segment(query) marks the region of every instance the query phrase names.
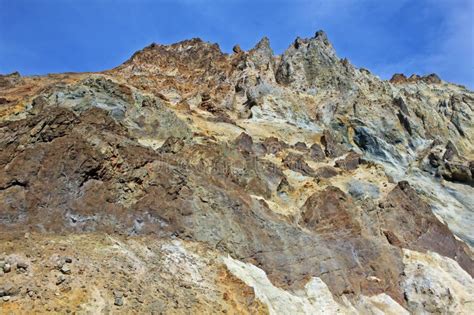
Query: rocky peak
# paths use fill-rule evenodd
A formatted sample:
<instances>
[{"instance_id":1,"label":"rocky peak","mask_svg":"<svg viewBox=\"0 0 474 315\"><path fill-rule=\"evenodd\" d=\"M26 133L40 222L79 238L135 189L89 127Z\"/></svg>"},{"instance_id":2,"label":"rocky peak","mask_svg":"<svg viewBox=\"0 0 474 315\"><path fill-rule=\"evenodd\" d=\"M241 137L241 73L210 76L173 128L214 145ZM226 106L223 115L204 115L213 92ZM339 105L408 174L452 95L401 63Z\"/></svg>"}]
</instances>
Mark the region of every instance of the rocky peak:
<instances>
[{"instance_id":1,"label":"rocky peak","mask_svg":"<svg viewBox=\"0 0 474 315\"><path fill-rule=\"evenodd\" d=\"M158 65L164 61L171 62L181 61L183 63L197 63L202 62L204 58L214 59L218 59L224 55L217 44L208 43L199 38L193 38L193 39L181 41L170 45L164 45L153 43L141 50L133 54L131 58L122 65L117 68L119 69L126 65L146 65L150 66L154 65Z\"/></svg>"},{"instance_id":2,"label":"rocky peak","mask_svg":"<svg viewBox=\"0 0 474 315\"><path fill-rule=\"evenodd\" d=\"M267 51L270 50L271 52L270 42L269 38L266 36L264 36L256 45L253 49L254 50L263 50Z\"/></svg>"},{"instance_id":3,"label":"rocky peak","mask_svg":"<svg viewBox=\"0 0 474 315\"><path fill-rule=\"evenodd\" d=\"M251 49L248 53L249 54L249 58L254 64L257 69L263 67L267 68L272 67L273 69L273 51L270 45L270 41L267 37L263 37L256 45L255 47Z\"/></svg>"},{"instance_id":4,"label":"rocky peak","mask_svg":"<svg viewBox=\"0 0 474 315\"><path fill-rule=\"evenodd\" d=\"M6 87L14 85L20 81L21 77L20 73L18 72L14 72L9 74L4 75L0 75L0 88Z\"/></svg>"},{"instance_id":5,"label":"rocky peak","mask_svg":"<svg viewBox=\"0 0 474 315\"><path fill-rule=\"evenodd\" d=\"M309 91L320 88L326 88L333 87L338 89L342 86L347 87L347 79L352 75L348 71L348 63L344 63L337 57L336 53L326 35L323 31L317 31L314 37L307 39L297 38L294 42L283 54L276 74L276 78L279 83L304 91Z\"/></svg>"},{"instance_id":6,"label":"rocky peak","mask_svg":"<svg viewBox=\"0 0 474 315\"><path fill-rule=\"evenodd\" d=\"M145 88L157 95L163 95L167 99L179 102L188 97L204 92L212 94L221 92L212 92L214 88L225 89L230 88L223 80L232 67L228 60L226 55L222 52L217 44L209 43L198 38L194 38L169 45L163 45L154 43L135 53L128 61L116 68L106 73L123 77L136 87Z\"/></svg>"},{"instance_id":7,"label":"rocky peak","mask_svg":"<svg viewBox=\"0 0 474 315\"><path fill-rule=\"evenodd\" d=\"M429 84L438 84L442 83L442 81L438 75L434 73L423 76L417 75L418 74L413 74L409 77L408 78L402 73L395 73L389 81L394 84L412 83L423 82Z\"/></svg>"},{"instance_id":8,"label":"rocky peak","mask_svg":"<svg viewBox=\"0 0 474 315\"><path fill-rule=\"evenodd\" d=\"M321 41L327 46L331 46L331 44L328 39L327 34L322 30L320 30L316 32L314 38Z\"/></svg>"},{"instance_id":9,"label":"rocky peak","mask_svg":"<svg viewBox=\"0 0 474 315\"><path fill-rule=\"evenodd\" d=\"M217 45L196 38L169 45L151 44L116 69L98 73L71 73L30 77L14 74L0 77L0 313L40 313L100 312L128 313L208 313L349 314L468 313L474 290L473 273L474 220L472 214L474 175L474 92L439 80L438 76L397 76L393 82L382 81L338 58L325 33L318 31L313 38L297 38L281 56L275 56L266 37L248 52L236 47L233 54L223 54ZM60 258L56 268L50 264Z\"/></svg>"}]
</instances>

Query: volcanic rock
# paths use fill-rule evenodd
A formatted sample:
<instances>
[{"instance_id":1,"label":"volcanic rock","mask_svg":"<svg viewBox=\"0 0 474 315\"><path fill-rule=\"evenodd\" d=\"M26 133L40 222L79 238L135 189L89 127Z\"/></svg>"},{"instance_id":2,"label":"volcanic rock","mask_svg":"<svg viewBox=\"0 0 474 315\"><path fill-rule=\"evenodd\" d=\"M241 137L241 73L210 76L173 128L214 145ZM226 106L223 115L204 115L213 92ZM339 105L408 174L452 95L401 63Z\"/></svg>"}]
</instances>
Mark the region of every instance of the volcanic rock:
<instances>
[{"instance_id":1,"label":"volcanic rock","mask_svg":"<svg viewBox=\"0 0 474 315\"><path fill-rule=\"evenodd\" d=\"M354 170L358 167L361 162L360 160L361 156L360 154L353 152L349 152L344 158L337 160L336 159L335 166L337 167L346 170Z\"/></svg>"},{"instance_id":2,"label":"volcanic rock","mask_svg":"<svg viewBox=\"0 0 474 315\"><path fill-rule=\"evenodd\" d=\"M315 143L310 148L310 157L315 161L323 161L325 157L324 151L322 150L320 145Z\"/></svg>"},{"instance_id":3,"label":"volcanic rock","mask_svg":"<svg viewBox=\"0 0 474 315\"><path fill-rule=\"evenodd\" d=\"M307 176L311 176L314 174L314 170L306 163L302 155L294 154L295 153L290 153L283 159L283 164L290 169L296 172L298 172L302 174Z\"/></svg>"},{"instance_id":4,"label":"volcanic rock","mask_svg":"<svg viewBox=\"0 0 474 315\"><path fill-rule=\"evenodd\" d=\"M325 149L325 153L327 157L334 158L340 156L344 153L343 149L339 143L338 144L335 138L331 132L327 130L325 130L321 138L321 142Z\"/></svg>"},{"instance_id":5,"label":"volcanic rock","mask_svg":"<svg viewBox=\"0 0 474 315\"><path fill-rule=\"evenodd\" d=\"M471 313L474 234L472 212L473 197L474 93L465 87L440 80L439 76L397 75L387 82L337 56L326 34L320 30L311 38L296 38L280 56L274 53L267 37L247 52L236 46L233 54L223 53L217 45L196 38L169 45L151 44L114 69L93 73L71 73L40 76L0 75L0 256L3 279L17 290L0 293L12 298L0 305L0 313L108 313L115 309L123 313L164 313L315 314L325 312L342 314ZM10 272L12 265L29 272ZM120 288L121 294L112 294L112 288ZM28 261L26 269L16 264Z\"/></svg>"}]
</instances>

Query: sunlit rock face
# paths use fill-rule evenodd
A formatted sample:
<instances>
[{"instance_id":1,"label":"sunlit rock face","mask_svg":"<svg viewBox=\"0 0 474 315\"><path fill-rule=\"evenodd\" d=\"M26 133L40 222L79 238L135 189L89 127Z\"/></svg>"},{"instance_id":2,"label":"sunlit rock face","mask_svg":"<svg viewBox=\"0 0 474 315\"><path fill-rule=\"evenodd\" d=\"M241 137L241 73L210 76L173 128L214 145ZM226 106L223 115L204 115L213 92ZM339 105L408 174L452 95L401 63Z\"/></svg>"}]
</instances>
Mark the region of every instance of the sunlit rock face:
<instances>
[{"instance_id":1,"label":"sunlit rock face","mask_svg":"<svg viewBox=\"0 0 474 315\"><path fill-rule=\"evenodd\" d=\"M92 73L74 73L27 77L14 73L0 78L0 313L69 312L212 313L336 314L473 313L474 175L474 93L464 87L446 82L435 76L395 76L387 82L337 56L326 34L320 30L310 39L297 38L282 55L275 55L266 37L247 52L236 46L232 54L224 54L217 45L194 39L170 45L151 44L111 71Z\"/></svg>"}]
</instances>

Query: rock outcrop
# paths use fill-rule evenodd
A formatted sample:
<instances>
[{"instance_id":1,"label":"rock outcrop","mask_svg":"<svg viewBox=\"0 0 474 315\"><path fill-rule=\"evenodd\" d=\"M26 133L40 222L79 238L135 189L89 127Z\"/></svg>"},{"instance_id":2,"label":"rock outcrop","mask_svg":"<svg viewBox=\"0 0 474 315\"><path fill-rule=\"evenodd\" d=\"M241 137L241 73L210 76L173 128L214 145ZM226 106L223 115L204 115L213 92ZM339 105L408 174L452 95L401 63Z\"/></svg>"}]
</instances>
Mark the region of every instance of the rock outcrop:
<instances>
[{"instance_id":1,"label":"rock outcrop","mask_svg":"<svg viewBox=\"0 0 474 315\"><path fill-rule=\"evenodd\" d=\"M12 74L0 76L0 313L68 312L89 313L131 312L148 313L324 313L472 313L473 257L474 93L466 88L443 81L436 75L406 77L399 74L386 82L338 57L326 34L320 30L310 39L297 38L280 57L274 54L266 37L248 52L235 45L232 55L223 53L218 46L195 38L170 45L151 44L118 67L104 72L57 74L31 77Z\"/></svg>"}]
</instances>

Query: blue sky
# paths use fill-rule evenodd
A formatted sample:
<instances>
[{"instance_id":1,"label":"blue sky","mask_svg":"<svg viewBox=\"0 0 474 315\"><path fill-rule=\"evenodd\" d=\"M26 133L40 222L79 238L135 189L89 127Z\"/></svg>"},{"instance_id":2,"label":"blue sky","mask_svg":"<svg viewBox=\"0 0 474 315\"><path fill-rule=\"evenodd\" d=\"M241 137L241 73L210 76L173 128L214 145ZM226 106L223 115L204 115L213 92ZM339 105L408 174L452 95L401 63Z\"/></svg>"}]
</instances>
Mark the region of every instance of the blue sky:
<instances>
[{"instance_id":1,"label":"blue sky","mask_svg":"<svg viewBox=\"0 0 474 315\"><path fill-rule=\"evenodd\" d=\"M435 72L443 79L474 88L474 0L290 0L286 1L188 0L163 1L135 0L0 0L0 73L7 73L18 70L23 74L39 74L70 71L97 71L111 68L123 62L136 51L153 42L166 44L194 37L218 43L223 51L230 52L233 45L239 43L243 49L250 49L262 36L268 36L275 53L282 53L297 36L310 37L319 29L325 30L340 56L348 58L357 66L366 68L383 78L388 78L395 72L424 74Z\"/></svg>"}]
</instances>

